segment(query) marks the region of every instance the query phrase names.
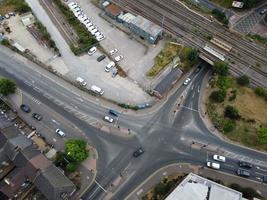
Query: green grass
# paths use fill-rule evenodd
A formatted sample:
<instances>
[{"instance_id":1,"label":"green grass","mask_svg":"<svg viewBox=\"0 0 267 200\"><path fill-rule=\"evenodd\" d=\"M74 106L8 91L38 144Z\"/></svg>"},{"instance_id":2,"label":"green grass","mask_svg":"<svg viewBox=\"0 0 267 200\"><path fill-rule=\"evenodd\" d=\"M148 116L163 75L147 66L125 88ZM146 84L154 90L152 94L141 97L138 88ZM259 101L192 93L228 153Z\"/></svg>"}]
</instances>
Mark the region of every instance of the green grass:
<instances>
[{"instance_id":1,"label":"green grass","mask_svg":"<svg viewBox=\"0 0 267 200\"><path fill-rule=\"evenodd\" d=\"M221 6L225 8L231 8L232 6L232 4L233 0L209 0L212 2Z\"/></svg>"}]
</instances>

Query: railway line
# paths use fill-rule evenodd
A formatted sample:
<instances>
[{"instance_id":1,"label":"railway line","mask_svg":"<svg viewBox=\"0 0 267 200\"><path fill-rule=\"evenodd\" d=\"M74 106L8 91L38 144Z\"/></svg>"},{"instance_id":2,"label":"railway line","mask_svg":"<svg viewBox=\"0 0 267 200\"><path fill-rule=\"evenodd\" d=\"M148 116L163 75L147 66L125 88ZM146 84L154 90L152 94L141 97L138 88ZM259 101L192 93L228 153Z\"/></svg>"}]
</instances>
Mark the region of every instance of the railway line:
<instances>
[{"instance_id":1,"label":"railway line","mask_svg":"<svg viewBox=\"0 0 267 200\"><path fill-rule=\"evenodd\" d=\"M212 29L215 29L209 21L205 21L194 13L193 14L184 8L180 13L176 10L176 6L174 11L173 9L173 3L175 2L170 2L165 0L160 1L160 3L156 0L149 0L145 1L137 0L133 2L132 0L121 1L119 0L112 0L116 3L121 6L125 9L132 13L141 15L159 25L162 25L164 29L182 38L186 44L202 50L208 39L203 36L201 36L193 31L192 30L197 27L202 33L214 35L220 39L225 41L233 45L233 51L227 53L227 58L233 62L240 65L232 65L233 72L240 75L247 74L252 80L256 84L266 89L267 85L266 81L264 81L267 76L266 72L254 67L255 63L259 63L263 66L267 66L265 61L265 57L260 60L253 58L251 58L250 51L243 51L241 47L237 48L238 44L237 39L227 40L224 39L225 37L230 38L228 34L218 33L219 32ZM207 53L202 52L203 54L208 56ZM172 4L172 8L169 8L170 4ZM212 31L208 30L208 28L214 30ZM220 27L220 29L224 30L224 28ZM239 53L235 55L237 51ZM164 20L164 23L161 21ZM256 56L259 57L260 55Z\"/></svg>"}]
</instances>

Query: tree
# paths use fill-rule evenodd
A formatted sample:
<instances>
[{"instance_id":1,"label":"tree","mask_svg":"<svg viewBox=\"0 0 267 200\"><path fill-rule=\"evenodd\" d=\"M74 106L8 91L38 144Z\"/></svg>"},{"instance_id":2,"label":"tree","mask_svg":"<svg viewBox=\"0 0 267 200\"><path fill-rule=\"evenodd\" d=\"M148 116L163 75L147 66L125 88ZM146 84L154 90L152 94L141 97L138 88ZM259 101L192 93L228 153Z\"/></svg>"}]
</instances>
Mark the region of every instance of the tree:
<instances>
[{"instance_id":1,"label":"tree","mask_svg":"<svg viewBox=\"0 0 267 200\"><path fill-rule=\"evenodd\" d=\"M229 75L228 74L228 72L229 68L228 63L226 63L222 61L217 61L219 62L215 62L213 67L214 67L215 72L220 75L223 76Z\"/></svg>"},{"instance_id":2,"label":"tree","mask_svg":"<svg viewBox=\"0 0 267 200\"><path fill-rule=\"evenodd\" d=\"M15 82L9 79L5 78L0 78L0 94L5 95L3 96L7 96L9 94L15 93L16 89L16 85Z\"/></svg>"},{"instance_id":3,"label":"tree","mask_svg":"<svg viewBox=\"0 0 267 200\"><path fill-rule=\"evenodd\" d=\"M251 8L255 6L256 6L258 0L243 0L244 4L244 8Z\"/></svg>"},{"instance_id":4,"label":"tree","mask_svg":"<svg viewBox=\"0 0 267 200\"><path fill-rule=\"evenodd\" d=\"M237 79L237 83L242 86L245 86L249 84L250 82L249 78L247 77L249 76L243 75L238 78Z\"/></svg>"},{"instance_id":5,"label":"tree","mask_svg":"<svg viewBox=\"0 0 267 200\"><path fill-rule=\"evenodd\" d=\"M258 130L258 131L260 142L260 143L265 144L267 144L267 127L263 127Z\"/></svg>"},{"instance_id":6,"label":"tree","mask_svg":"<svg viewBox=\"0 0 267 200\"><path fill-rule=\"evenodd\" d=\"M86 148L86 141L82 140L70 139L66 141L65 146L65 152L68 159L69 160L73 162L80 162L84 160L88 157L89 154Z\"/></svg>"},{"instance_id":7,"label":"tree","mask_svg":"<svg viewBox=\"0 0 267 200\"><path fill-rule=\"evenodd\" d=\"M226 25L229 23L228 19L224 12L221 12L221 11L217 9L213 9L212 12L212 13L215 17L215 18L221 22Z\"/></svg>"},{"instance_id":8,"label":"tree","mask_svg":"<svg viewBox=\"0 0 267 200\"><path fill-rule=\"evenodd\" d=\"M255 92L258 96L263 97L267 96L267 94L265 90L266 89L260 88L262 87L257 87L255 90Z\"/></svg>"},{"instance_id":9,"label":"tree","mask_svg":"<svg viewBox=\"0 0 267 200\"><path fill-rule=\"evenodd\" d=\"M74 172L76 170L77 166L75 163L68 163L66 167L66 170L69 172Z\"/></svg>"},{"instance_id":10,"label":"tree","mask_svg":"<svg viewBox=\"0 0 267 200\"><path fill-rule=\"evenodd\" d=\"M237 120L240 119L239 111L234 107L229 105L227 106L226 107L224 111L224 116L229 118L233 120Z\"/></svg>"},{"instance_id":11,"label":"tree","mask_svg":"<svg viewBox=\"0 0 267 200\"><path fill-rule=\"evenodd\" d=\"M231 120L224 120L223 127L223 131L227 133L228 132L230 132L234 130L236 126L236 125L235 121Z\"/></svg>"},{"instance_id":12,"label":"tree","mask_svg":"<svg viewBox=\"0 0 267 200\"><path fill-rule=\"evenodd\" d=\"M216 90L218 91L213 91L210 96L211 99L219 103L223 102L226 96L226 91L224 90Z\"/></svg>"}]
</instances>

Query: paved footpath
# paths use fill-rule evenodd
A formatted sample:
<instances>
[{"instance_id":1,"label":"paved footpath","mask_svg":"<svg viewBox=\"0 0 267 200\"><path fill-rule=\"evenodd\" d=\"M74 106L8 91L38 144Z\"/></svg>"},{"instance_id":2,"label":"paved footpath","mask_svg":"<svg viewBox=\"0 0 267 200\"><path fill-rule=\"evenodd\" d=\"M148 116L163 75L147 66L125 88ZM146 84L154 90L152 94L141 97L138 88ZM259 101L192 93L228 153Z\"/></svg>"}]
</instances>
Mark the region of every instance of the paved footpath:
<instances>
[{"instance_id":1,"label":"paved footpath","mask_svg":"<svg viewBox=\"0 0 267 200\"><path fill-rule=\"evenodd\" d=\"M169 165L158 170L149 177L138 187L131 193L127 196L126 200L141 200L144 195L165 177L173 174L184 173L189 173L191 172L207 178L215 179L216 180L220 180L227 185L231 184L232 183L236 183L242 186L243 187L249 187L253 188L257 191L263 196L267 197L267 184L263 184L259 182L254 181L235 176L236 175L231 175L221 172L204 167L191 165L187 163L179 163L175 164Z\"/></svg>"}]
</instances>

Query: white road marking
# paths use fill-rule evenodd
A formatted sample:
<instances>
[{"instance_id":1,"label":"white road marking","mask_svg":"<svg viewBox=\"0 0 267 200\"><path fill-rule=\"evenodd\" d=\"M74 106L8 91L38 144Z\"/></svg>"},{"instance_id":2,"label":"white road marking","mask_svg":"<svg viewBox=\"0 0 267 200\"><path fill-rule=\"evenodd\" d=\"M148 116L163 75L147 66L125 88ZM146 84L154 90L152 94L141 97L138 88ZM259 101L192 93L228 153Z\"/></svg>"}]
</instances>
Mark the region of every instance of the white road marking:
<instances>
[{"instance_id":1,"label":"white road marking","mask_svg":"<svg viewBox=\"0 0 267 200\"><path fill-rule=\"evenodd\" d=\"M267 172L267 169L263 169L258 166L256 166L257 169L263 171Z\"/></svg>"},{"instance_id":2,"label":"white road marking","mask_svg":"<svg viewBox=\"0 0 267 200\"><path fill-rule=\"evenodd\" d=\"M232 165L228 164L223 164L226 166L232 168L236 168Z\"/></svg>"},{"instance_id":3,"label":"white road marking","mask_svg":"<svg viewBox=\"0 0 267 200\"><path fill-rule=\"evenodd\" d=\"M199 112L199 111L189 107L185 106L181 106L181 107L192 111Z\"/></svg>"},{"instance_id":4,"label":"white road marking","mask_svg":"<svg viewBox=\"0 0 267 200\"><path fill-rule=\"evenodd\" d=\"M36 91L36 92L41 93L41 90L37 87L32 88Z\"/></svg>"},{"instance_id":5,"label":"white road marking","mask_svg":"<svg viewBox=\"0 0 267 200\"><path fill-rule=\"evenodd\" d=\"M198 86L198 94L200 91L200 86Z\"/></svg>"},{"instance_id":6,"label":"white road marking","mask_svg":"<svg viewBox=\"0 0 267 200\"><path fill-rule=\"evenodd\" d=\"M53 122L58 125L60 125L60 123L53 119L52 118L52 122Z\"/></svg>"},{"instance_id":7,"label":"white road marking","mask_svg":"<svg viewBox=\"0 0 267 200\"><path fill-rule=\"evenodd\" d=\"M39 105L42 103L36 99L33 97L32 96L32 101Z\"/></svg>"},{"instance_id":8,"label":"white road marking","mask_svg":"<svg viewBox=\"0 0 267 200\"><path fill-rule=\"evenodd\" d=\"M54 98L49 94L47 93L44 93L43 96L47 98L48 99Z\"/></svg>"},{"instance_id":9,"label":"white road marking","mask_svg":"<svg viewBox=\"0 0 267 200\"><path fill-rule=\"evenodd\" d=\"M256 174L260 174L259 175L265 176L267 175L262 173L256 172L254 173Z\"/></svg>"},{"instance_id":10,"label":"white road marking","mask_svg":"<svg viewBox=\"0 0 267 200\"><path fill-rule=\"evenodd\" d=\"M32 86L32 84L27 81L24 81L25 84L29 86Z\"/></svg>"},{"instance_id":11,"label":"white road marking","mask_svg":"<svg viewBox=\"0 0 267 200\"><path fill-rule=\"evenodd\" d=\"M99 187L100 188L105 192L107 192L107 190L105 190L96 180L94 181Z\"/></svg>"},{"instance_id":12,"label":"white road marking","mask_svg":"<svg viewBox=\"0 0 267 200\"><path fill-rule=\"evenodd\" d=\"M192 97L193 98L194 98L195 92L194 90Z\"/></svg>"}]
</instances>

